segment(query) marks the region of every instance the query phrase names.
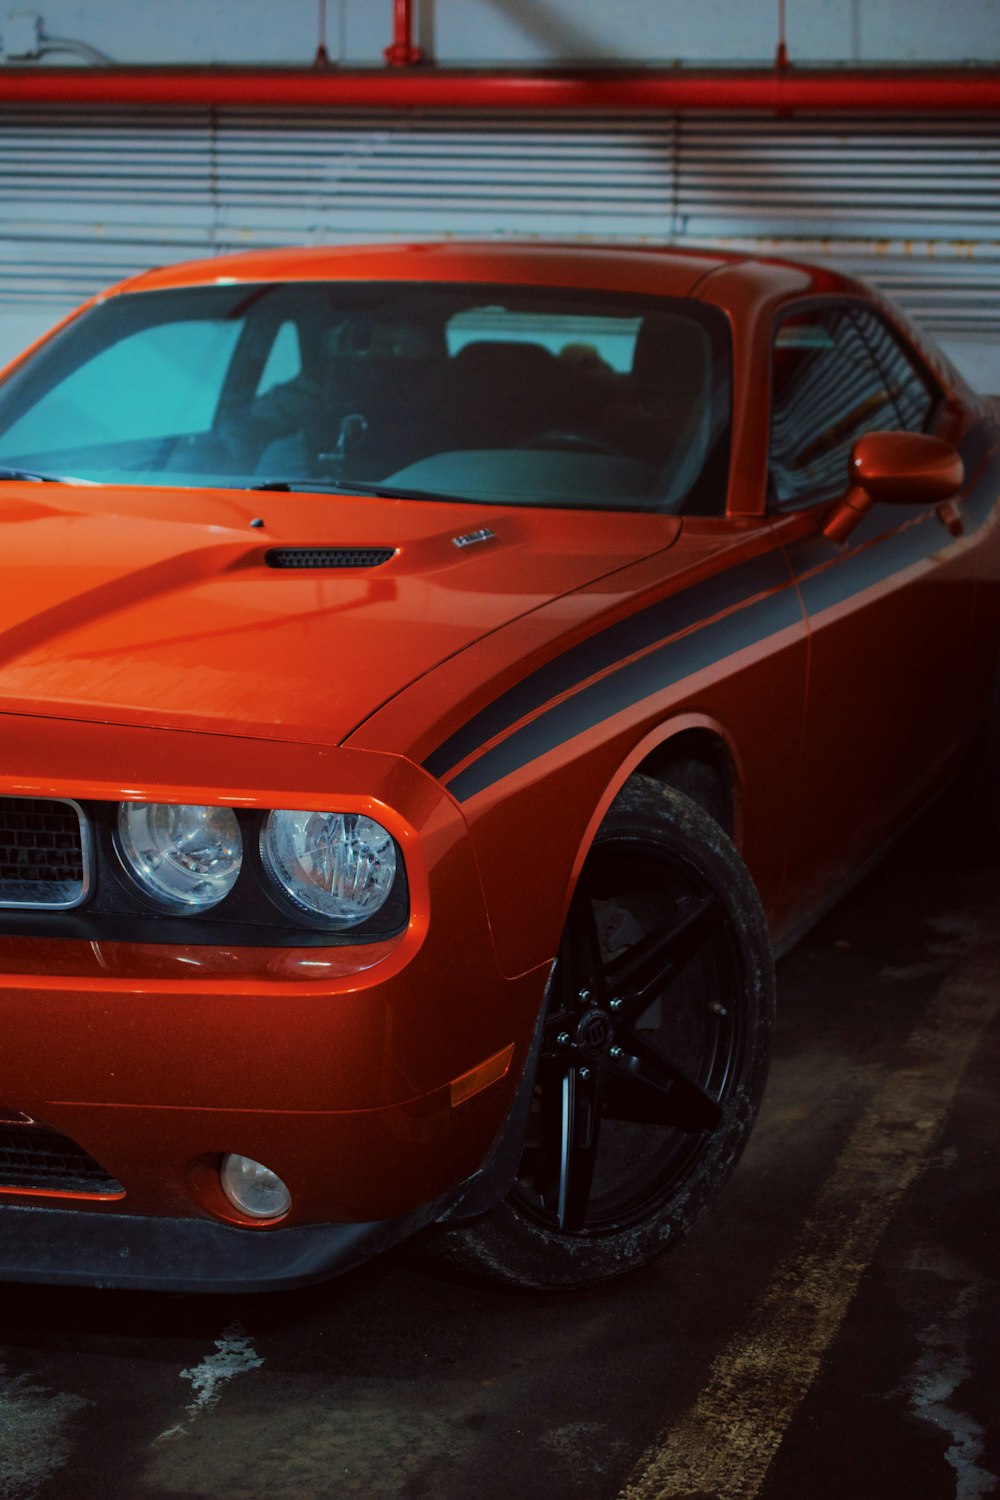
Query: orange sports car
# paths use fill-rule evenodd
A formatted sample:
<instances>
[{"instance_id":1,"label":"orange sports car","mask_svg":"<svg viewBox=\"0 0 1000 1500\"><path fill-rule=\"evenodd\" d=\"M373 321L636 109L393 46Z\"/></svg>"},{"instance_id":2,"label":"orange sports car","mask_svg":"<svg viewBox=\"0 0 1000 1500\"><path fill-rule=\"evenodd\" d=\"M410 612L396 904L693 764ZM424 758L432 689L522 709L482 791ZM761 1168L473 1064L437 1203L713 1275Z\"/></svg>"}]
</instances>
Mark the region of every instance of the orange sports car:
<instances>
[{"instance_id":1,"label":"orange sports car","mask_svg":"<svg viewBox=\"0 0 1000 1500\"><path fill-rule=\"evenodd\" d=\"M524 1286L584 1286L642 1264L677 1242L726 1179L748 1137L763 1091L773 1023L773 958L846 887L997 716L999 414L877 294L827 270L708 252L459 244L257 253L151 271L95 299L12 365L0 381L0 710L0 1279L225 1291L301 1284L330 1275L421 1229L439 1252L482 1274Z\"/></svg>"}]
</instances>

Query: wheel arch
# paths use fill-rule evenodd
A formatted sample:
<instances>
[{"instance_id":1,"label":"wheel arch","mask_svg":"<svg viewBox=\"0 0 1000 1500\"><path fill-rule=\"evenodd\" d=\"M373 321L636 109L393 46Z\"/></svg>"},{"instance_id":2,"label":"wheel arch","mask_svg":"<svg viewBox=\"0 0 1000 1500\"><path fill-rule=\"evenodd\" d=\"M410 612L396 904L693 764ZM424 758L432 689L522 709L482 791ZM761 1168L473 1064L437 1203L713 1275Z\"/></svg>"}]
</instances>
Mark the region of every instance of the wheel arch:
<instances>
[{"instance_id":1,"label":"wheel arch","mask_svg":"<svg viewBox=\"0 0 1000 1500\"><path fill-rule=\"evenodd\" d=\"M735 754L729 741L718 726L705 722L673 733L647 753L643 760L633 767L629 774L642 774L684 792L713 816L739 848L738 826L740 809ZM697 768L706 774L701 780L687 774L691 768Z\"/></svg>"},{"instance_id":2,"label":"wheel arch","mask_svg":"<svg viewBox=\"0 0 1000 1500\"><path fill-rule=\"evenodd\" d=\"M498 964L503 974L514 977L553 959L587 857L601 825L626 782L637 772L682 792L713 816L742 854L741 761L732 735L720 721L701 710L691 710L673 714L633 740L595 745L589 756L571 762L569 817L553 811L565 766L521 789L530 811L552 821L552 836L558 850L559 881L532 879L531 923L525 923L520 891L515 891L506 873L520 853L501 792L470 820L470 832L477 851ZM679 767L695 771L696 785L677 775ZM705 782L711 791L706 806Z\"/></svg>"},{"instance_id":3,"label":"wheel arch","mask_svg":"<svg viewBox=\"0 0 1000 1500\"><path fill-rule=\"evenodd\" d=\"M631 775L642 774L683 791L716 818L739 849L741 840L740 762L732 737L719 721L705 714L689 712L663 723L635 744L604 789L586 826L576 854L560 920L564 922L586 858L598 830L616 796ZM715 779L723 818L698 795L671 778L680 764L701 766Z\"/></svg>"}]
</instances>

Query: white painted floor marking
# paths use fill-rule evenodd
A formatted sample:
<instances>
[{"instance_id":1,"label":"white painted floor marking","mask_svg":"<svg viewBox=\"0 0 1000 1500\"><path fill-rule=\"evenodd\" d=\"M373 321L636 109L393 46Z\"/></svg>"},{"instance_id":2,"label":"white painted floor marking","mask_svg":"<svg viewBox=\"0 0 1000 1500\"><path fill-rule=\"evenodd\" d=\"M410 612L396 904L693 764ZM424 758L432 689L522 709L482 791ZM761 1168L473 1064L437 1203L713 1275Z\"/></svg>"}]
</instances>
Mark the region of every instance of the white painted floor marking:
<instances>
[{"instance_id":1,"label":"white painted floor marking","mask_svg":"<svg viewBox=\"0 0 1000 1500\"><path fill-rule=\"evenodd\" d=\"M0 1365L0 1500L32 1500L47 1480L67 1464L72 1456L73 1447L64 1430L70 1418L92 1403L79 1396L55 1393L32 1383L31 1377L23 1375L10 1378Z\"/></svg>"},{"instance_id":2,"label":"white painted floor marking","mask_svg":"<svg viewBox=\"0 0 1000 1500\"><path fill-rule=\"evenodd\" d=\"M890 1075L856 1126L823 1189L791 1255L778 1268L744 1328L714 1362L706 1386L695 1402L642 1457L618 1500L706 1500L754 1500L793 1415L810 1388L896 1208L919 1172L943 1124L969 1059L1000 1006L1000 950L991 947L969 957L942 986L907 1043L905 1064Z\"/></svg>"},{"instance_id":3,"label":"white painted floor marking","mask_svg":"<svg viewBox=\"0 0 1000 1500\"><path fill-rule=\"evenodd\" d=\"M972 1361L969 1346L972 1330L986 1286L969 1267L958 1262L940 1250L921 1248L914 1252L909 1263L912 1270L934 1274L939 1284L934 1317L917 1331L923 1351L904 1382L904 1389L914 1414L935 1425L952 1440L944 1456L955 1473L955 1500L984 1500L1000 1492L1000 1477L981 1464L987 1434L979 1423L960 1408L959 1393L972 1378Z\"/></svg>"},{"instance_id":4,"label":"white painted floor marking","mask_svg":"<svg viewBox=\"0 0 1000 1500\"><path fill-rule=\"evenodd\" d=\"M236 1376L263 1365L264 1359L256 1353L242 1325L237 1321L227 1327L220 1338L215 1341L215 1353L207 1356L197 1366L179 1371L180 1378L191 1381L194 1399L186 1406L187 1421L166 1429L153 1441L158 1442L187 1433L192 1422L215 1407L221 1398L225 1385Z\"/></svg>"}]
</instances>

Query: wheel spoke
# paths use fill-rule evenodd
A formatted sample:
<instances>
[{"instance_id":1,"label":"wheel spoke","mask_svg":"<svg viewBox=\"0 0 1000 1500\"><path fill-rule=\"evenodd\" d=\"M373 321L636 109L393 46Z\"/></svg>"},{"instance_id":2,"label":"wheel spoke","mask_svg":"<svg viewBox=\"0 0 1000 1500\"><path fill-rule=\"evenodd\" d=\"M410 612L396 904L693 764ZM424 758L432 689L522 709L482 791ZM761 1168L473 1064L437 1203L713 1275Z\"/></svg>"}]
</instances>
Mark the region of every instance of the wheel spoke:
<instances>
[{"instance_id":1,"label":"wheel spoke","mask_svg":"<svg viewBox=\"0 0 1000 1500\"><path fill-rule=\"evenodd\" d=\"M568 934L572 956L572 965L568 966L570 983L575 985L577 995L585 989L597 1000L603 998L605 991L604 965L595 913L592 902L586 892L581 892L574 902L569 915Z\"/></svg>"},{"instance_id":2,"label":"wheel spoke","mask_svg":"<svg viewBox=\"0 0 1000 1500\"><path fill-rule=\"evenodd\" d=\"M596 1074L590 1070L573 1067L564 1072L561 1083L560 1138L560 1160L556 1214L559 1226L562 1230L575 1231L583 1228L592 1185L600 1125L600 1112Z\"/></svg>"},{"instance_id":3,"label":"wheel spoke","mask_svg":"<svg viewBox=\"0 0 1000 1500\"><path fill-rule=\"evenodd\" d=\"M634 1023L659 991L664 988L700 950L716 930L724 914L717 896L709 895L703 898L686 900L680 911L629 948L623 956L607 968L607 982L613 993L623 1001L620 1012L623 1019Z\"/></svg>"},{"instance_id":4,"label":"wheel spoke","mask_svg":"<svg viewBox=\"0 0 1000 1500\"><path fill-rule=\"evenodd\" d=\"M609 1056L606 1063L610 1076L604 1104L604 1112L607 1118L671 1127L692 1133L715 1129L723 1116L721 1106L682 1072L646 1043L631 1035L622 1045L620 1052Z\"/></svg>"}]
</instances>

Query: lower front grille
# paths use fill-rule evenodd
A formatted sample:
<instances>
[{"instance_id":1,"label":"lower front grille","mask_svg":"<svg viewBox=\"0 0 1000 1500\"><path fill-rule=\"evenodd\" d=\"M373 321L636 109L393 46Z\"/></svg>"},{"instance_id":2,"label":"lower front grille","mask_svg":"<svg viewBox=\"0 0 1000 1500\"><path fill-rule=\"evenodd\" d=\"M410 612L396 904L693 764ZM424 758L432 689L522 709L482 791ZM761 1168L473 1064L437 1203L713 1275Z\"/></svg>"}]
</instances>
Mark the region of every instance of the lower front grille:
<instances>
[{"instance_id":1,"label":"lower front grille","mask_svg":"<svg viewBox=\"0 0 1000 1500\"><path fill-rule=\"evenodd\" d=\"M0 800L0 907L67 909L79 905L86 897L90 883L88 834L82 810L72 800L2 796Z\"/></svg>"},{"instance_id":2,"label":"lower front grille","mask_svg":"<svg viewBox=\"0 0 1000 1500\"><path fill-rule=\"evenodd\" d=\"M102 1196L121 1196L124 1192L122 1185L102 1168L98 1162L72 1140L44 1126L34 1124L12 1125L0 1123L0 1189L10 1188L58 1193L83 1193Z\"/></svg>"}]
</instances>

